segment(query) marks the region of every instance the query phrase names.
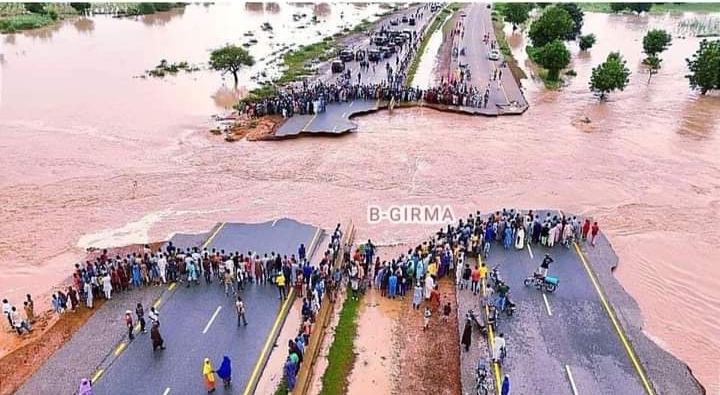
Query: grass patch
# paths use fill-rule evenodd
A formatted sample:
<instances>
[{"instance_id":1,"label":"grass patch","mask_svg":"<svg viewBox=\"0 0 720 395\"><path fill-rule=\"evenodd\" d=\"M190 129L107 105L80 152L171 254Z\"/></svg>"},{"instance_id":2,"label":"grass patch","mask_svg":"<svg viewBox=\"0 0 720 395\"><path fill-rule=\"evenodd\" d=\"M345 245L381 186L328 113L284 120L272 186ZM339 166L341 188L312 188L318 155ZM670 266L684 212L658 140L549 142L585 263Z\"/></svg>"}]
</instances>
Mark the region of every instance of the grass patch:
<instances>
[{"instance_id":1,"label":"grass patch","mask_svg":"<svg viewBox=\"0 0 720 395\"><path fill-rule=\"evenodd\" d=\"M654 3L650 11L652 13L679 12L720 12L720 3ZM578 3L578 5L583 11L592 12L603 12L608 13L612 12L609 3L598 2L600 3Z\"/></svg>"},{"instance_id":2,"label":"grass patch","mask_svg":"<svg viewBox=\"0 0 720 395\"><path fill-rule=\"evenodd\" d=\"M288 392L287 382L284 376L283 376L278 384L278 385L274 393L274 395L287 395L289 391Z\"/></svg>"},{"instance_id":3,"label":"grass patch","mask_svg":"<svg viewBox=\"0 0 720 395\"><path fill-rule=\"evenodd\" d=\"M501 17L498 21L493 21L493 26L497 43L516 81L519 86L520 80L527 77L525 73L519 65L517 61L514 57L507 41L504 30L504 23Z\"/></svg>"},{"instance_id":4,"label":"grass patch","mask_svg":"<svg viewBox=\"0 0 720 395\"><path fill-rule=\"evenodd\" d=\"M49 15L45 14L19 14L16 15L0 18L0 33L13 33L20 30L25 30L38 28L49 25L56 21Z\"/></svg>"},{"instance_id":5,"label":"grass patch","mask_svg":"<svg viewBox=\"0 0 720 395\"><path fill-rule=\"evenodd\" d=\"M357 330L357 324L356 320L360 304L360 300L354 300L350 297L347 297L342 307L338 324L335 330L335 336L328 354L328 365L321 379L322 383L322 388L319 395L345 395L347 388L347 380L349 376L355 360L354 347L354 341Z\"/></svg>"},{"instance_id":6,"label":"grass patch","mask_svg":"<svg viewBox=\"0 0 720 395\"><path fill-rule=\"evenodd\" d=\"M405 85L407 86L411 86L413 81L422 57L433 33L444 25L446 18L456 11L451 11L451 7L459 3L453 3L442 9L434 18L432 22L424 32L415 55L408 69Z\"/></svg>"},{"instance_id":7,"label":"grass patch","mask_svg":"<svg viewBox=\"0 0 720 395\"><path fill-rule=\"evenodd\" d=\"M312 44L298 47L298 48L285 54L282 59L283 64L286 68L282 75L275 83L283 85L293 82L302 77L313 74L314 71L310 68L312 62L321 62L331 59L335 54L336 43L332 41L323 40Z\"/></svg>"},{"instance_id":8,"label":"grass patch","mask_svg":"<svg viewBox=\"0 0 720 395\"><path fill-rule=\"evenodd\" d=\"M538 63L534 61L536 55L536 49L530 45L525 48L529 58L533 63L537 69L538 75L541 79L547 89L553 90L557 90L562 86L563 82L562 78L560 77L556 80L549 80L548 70L541 67Z\"/></svg>"}]
</instances>

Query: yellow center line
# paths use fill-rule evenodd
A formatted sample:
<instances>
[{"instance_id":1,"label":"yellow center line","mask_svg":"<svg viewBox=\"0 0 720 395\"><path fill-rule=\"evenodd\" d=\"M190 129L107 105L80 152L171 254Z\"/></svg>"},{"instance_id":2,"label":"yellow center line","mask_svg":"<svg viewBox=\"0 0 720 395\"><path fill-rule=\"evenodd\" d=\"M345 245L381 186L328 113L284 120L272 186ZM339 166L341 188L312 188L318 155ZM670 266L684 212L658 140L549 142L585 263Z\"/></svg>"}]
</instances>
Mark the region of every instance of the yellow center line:
<instances>
[{"instance_id":1,"label":"yellow center line","mask_svg":"<svg viewBox=\"0 0 720 395\"><path fill-rule=\"evenodd\" d=\"M265 354L267 353L270 346L273 341L274 334L286 309L288 308L290 300L292 300L294 293L294 288L291 289L287 297L281 307L265 342L251 374L247 384L242 394L245 395L249 395L252 391L253 384L257 377Z\"/></svg>"},{"instance_id":2,"label":"yellow center line","mask_svg":"<svg viewBox=\"0 0 720 395\"><path fill-rule=\"evenodd\" d=\"M92 376L91 381L91 383L94 384L100 377L103 374L104 370L105 369L100 369Z\"/></svg>"},{"instance_id":3,"label":"yellow center line","mask_svg":"<svg viewBox=\"0 0 720 395\"><path fill-rule=\"evenodd\" d=\"M174 281L173 283L169 285L168 290L171 291L176 287L176 283Z\"/></svg>"},{"instance_id":4,"label":"yellow center line","mask_svg":"<svg viewBox=\"0 0 720 395\"><path fill-rule=\"evenodd\" d=\"M125 342L121 342L117 347L114 352L115 357L116 356L120 354L126 347L126 343Z\"/></svg>"},{"instance_id":5,"label":"yellow center line","mask_svg":"<svg viewBox=\"0 0 720 395\"><path fill-rule=\"evenodd\" d=\"M485 305L486 321L486 325L488 330L488 334L489 348L493 369L494 376L496 381L496 391L498 395L500 394L501 387L500 376L500 368L498 363L494 361L494 357L492 354L494 351L494 333L492 327L489 322L489 307L487 302ZM484 277L482 280L482 286L483 296L487 299L487 287L486 280ZM481 264L483 260L480 258Z\"/></svg>"},{"instance_id":6,"label":"yellow center line","mask_svg":"<svg viewBox=\"0 0 720 395\"><path fill-rule=\"evenodd\" d=\"M584 255L581 251L577 243L573 242L576 252L580 258L591 281L609 318L626 352L630 359L635 370L640 378L645 390L648 395L656 395L645 375L644 371L625 335L607 301Z\"/></svg>"},{"instance_id":7,"label":"yellow center line","mask_svg":"<svg viewBox=\"0 0 720 395\"><path fill-rule=\"evenodd\" d=\"M161 298L159 298L154 302L153 307L157 309L161 302Z\"/></svg>"},{"instance_id":8,"label":"yellow center line","mask_svg":"<svg viewBox=\"0 0 720 395\"><path fill-rule=\"evenodd\" d=\"M207 248L207 247L217 235L224 226L225 226L226 222L222 222L218 227L213 233L201 247L202 249Z\"/></svg>"},{"instance_id":9,"label":"yellow center line","mask_svg":"<svg viewBox=\"0 0 720 395\"><path fill-rule=\"evenodd\" d=\"M321 231L321 230L319 226L316 230L316 231L311 242L308 247L308 249L307 251L311 254L314 249L315 244L318 240L318 237ZM308 261L310 260L310 256L305 257Z\"/></svg>"}]
</instances>

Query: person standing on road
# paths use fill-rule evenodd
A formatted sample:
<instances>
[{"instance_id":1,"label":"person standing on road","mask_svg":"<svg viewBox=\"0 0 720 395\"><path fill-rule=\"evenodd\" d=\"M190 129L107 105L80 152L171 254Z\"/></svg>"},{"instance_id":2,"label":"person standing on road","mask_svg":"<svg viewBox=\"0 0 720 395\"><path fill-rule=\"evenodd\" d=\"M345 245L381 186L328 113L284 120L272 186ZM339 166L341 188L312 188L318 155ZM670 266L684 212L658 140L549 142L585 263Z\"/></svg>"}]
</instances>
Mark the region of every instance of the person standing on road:
<instances>
[{"instance_id":1,"label":"person standing on road","mask_svg":"<svg viewBox=\"0 0 720 395\"><path fill-rule=\"evenodd\" d=\"M597 236L599 231L599 227L597 222L594 222L591 229L591 246L595 247L595 240Z\"/></svg>"},{"instance_id":2,"label":"person standing on road","mask_svg":"<svg viewBox=\"0 0 720 395\"><path fill-rule=\"evenodd\" d=\"M93 291L90 282L85 282L84 285L84 290L86 297L86 304L87 308L92 309L93 307Z\"/></svg>"},{"instance_id":3,"label":"person standing on road","mask_svg":"<svg viewBox=\"0 0 720 395\"><path fill-rule=\"evenodd\" d=\"M582 226L582 230L581 232L583 241L587 240L587 236L590 230L591 224L589 219L586 219L583 225Z\"/></svg>"},{"instance_id":4,"label":"person standing on road","mask_svg":"<svg viewBox=\"0 0 720 395\"><path fill-rule=\"evenodd\" d=\"M92 395L93 391L92 390L92 386L89 380L87 379L82 379L78 392L78 395Z\"/></svg>"},{"instance_id":5,"label":"person standing on road","mask_svg":"<svg viewBox=\"0 0 720 395\"><path fill-rule=\"evenodd\" d=\"M211 362L209 358L205 358L204 360L202 372L203 376L204 383L208 394L215 392L215 374Z\"/></svg>"},{"instance_id":6,"label":"person standing on road","mask_svg":"<svg viewBox=\"0 0 720 395\"><path fill-rule=\"evenodd\" d=\"M140 325L140 329L142 333L147 333L146 328L145 329L146 323L144 317L144 309L141 303L137 303L136 312L137 318Z\"/></svg>"},{"instance_id":7,"label":"person standing on road","mask_svg":"<svg viewBox=\"0 0 720 395\"><path fill-rule=\"evenodd\" d=\"M156 351L159 347L161 350L165 350L164 341L161 336L159 330L159 322L155 321L152 325L150 332L150 336L152 341L153 351Z\"/></svg>"},{"instance_id":8,"label":"person standing on road","mask_svg":"<svg viewBox=\"0 0 720 395\"><path fill-rule=\"evenodd\" d=\"M427 330L429 327L430 318L432 314L430 308L427 306L426 305L423 315L423 324L424 322L423 330Z\"/></svg>"},{"instance_id":9,"label":"person standing on road","mask_svg":"<svg viewBox=\"0 0 720 395\"><path fill-rule=\"evenodd\" d=\"M500 362L502 358L502 354L504 353L506 345L506 342L504 338L504 334L500 333L495 339L494 343L493 354L493 361L498 362Z\"/></svg>"},{"instance_id":10,"label":"person standing on road","mask_svg":"<svg viewBox=\"0 0 720 395\"><path fill-rule=\"evenodd\" d=\"M151 323L158 323L159 325L159 313L154 306L151 306L150 311L148 314L149 320L150 318Z\"/></svg>"},{"instance_id":11,"label":"person standing on road","mask_svg":"<svg viewBox=\"0 0 720 395\"><path fill-rule=\"evenodd\" d=\"M508 395L510 390L510 382L509 377L506 373L505 375L502 383L501 390L501 395Z\"/></svg>"},{"instance_id":12,"label":"person standing on road","mask_svg":"<svg viewBox=\"0 0 720 395\"><path fill-rule=\"evenodd\" d=\"M246 310L245 305L241 297L239 295L235 304L237 316L238 316L237 324L238 328L241 324L242 321L243 326L247 326L248 324L245 316Z\"/></svg>"},{"instance_id":13,"label":"person standing on road","mask_svg":"<svg viewBox=\"0 0 720 395\"><path fill-rule=\"evenodd\" d=\"M134 325L132 317L132 312L128 309L125 314L125 320L126 326L128 329L128 336L130 341L134 340L134 336L133 331Z\"/></svg>"},{"instance_id":14,"label":"person standing on road","mask_svg":"<svg viewBox=\"0 0 720 395\"><path fill-rule=\"evenodd\" d=\"M462 344L464 347L466 352L468 352L471 344L472 326L472 322L469 317L466 317L465 324L463 331L462 338Z\"/></svg>"},{"instance_id":15,"label":"person standing on road","mask_svg":"<svg viewBox=\"0 0 720 395\"><path fill-rule=\"evenodd\" d=\"M231 361L229 357L225 355L219 369L216 372L223 381L223 386L226 388L231 385Z\"/></svg>"},{"instance_id":16,"label":"person standing on road","mask_svg":"<svg viewBox=\"0 0 720 395\"><path fill-rule=\"evenodd\" d=\"M285 293L285 279L284 275L282 271L279 271L275 279L276 285L278 289L280 296L280 300L284 300L286 296Z\"/></svg>"},{"instance_id":17,"label":"person standing on road","mask_svg":"<svg viewBox=\"0 0 720 395\"><path fill-rule=\"evenodd\" d=\"M105 297L106 301L111 299L112 286L111 281L111 277L109 273L107 273L103 276L102 280L103 290Z\"/></svg>"},{"instance_id":18,"label":"person standing on road","mask_svg":"<svg viewBox=\"0 0 720 395\"><path fill-rule=\"evenodd\" d=\"M545 254L545 256L540 266L539 270L539 274L540 274L544 277L548 275L549 264L554 262L554 261L550 256L549 254Z\"/></svg>"}]
</instances>

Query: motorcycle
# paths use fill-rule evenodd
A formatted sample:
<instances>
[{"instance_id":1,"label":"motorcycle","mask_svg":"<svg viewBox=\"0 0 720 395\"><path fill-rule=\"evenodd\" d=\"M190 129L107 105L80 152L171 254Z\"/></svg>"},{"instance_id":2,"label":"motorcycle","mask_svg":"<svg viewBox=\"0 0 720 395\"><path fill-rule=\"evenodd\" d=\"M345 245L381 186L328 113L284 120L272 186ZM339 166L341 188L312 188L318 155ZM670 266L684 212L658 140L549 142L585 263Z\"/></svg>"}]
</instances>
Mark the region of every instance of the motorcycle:
<instances>
[{"instance_id":1,"label":"motorcycle","mask_svg":"<svg viewBox=\"0 0 720 395\"><path fill-rule=\"evenodd\" d=\"M487 336L487 329L484 323L480 322L472 309L469 309L467 313L467 318L477 325L479 329L483 336Z\"/></svg>"},{"instance_id":2,"label":"motorcycle","mask_svg":"<svg viewBox=\"0 0 720 395\"><path fill-rule=\"evenodd\" d=\"M476 369L476 388L475 395L488 395L489 391L487 381L487 369L484 361L481 357L478 362Z\"/></svg>"},{"instance_id":3,"label":"motorcycle","mask_svg":"<svg viewBox=\"0 0 720 395\"><path fill-rule=\"evenodd\" d=\"M554 277L544 276L536 272L532 276L525 279L523 284L526 286L534 285L537 289L546 291L550 293L554 292L557 288L560 280Z\"/></svg>"}]
</instances>

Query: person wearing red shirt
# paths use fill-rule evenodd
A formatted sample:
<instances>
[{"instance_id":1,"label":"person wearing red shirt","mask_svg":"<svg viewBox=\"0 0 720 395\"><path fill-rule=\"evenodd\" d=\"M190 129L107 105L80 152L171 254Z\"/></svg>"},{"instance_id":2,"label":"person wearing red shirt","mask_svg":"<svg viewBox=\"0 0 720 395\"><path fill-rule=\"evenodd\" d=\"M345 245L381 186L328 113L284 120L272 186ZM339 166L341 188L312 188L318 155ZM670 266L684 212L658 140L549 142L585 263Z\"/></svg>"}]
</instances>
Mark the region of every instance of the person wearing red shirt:
<instances>
[{"instance_id":1,"label":"person wearing red shirt","mask_svg":"<svg viewBox=\"0 0 720 395\"><path fill-rule=\"evenodd\" d=\"M586 219L582 227L582 240L586 240L591 225L589 219Z\"/></svg>"},{"instance_id":2,"label":"person wearing red shirt","mask_svg":"<svg viewBox=\"0 0 720 395\"><path fill-rule=\"evenodd\" d=\"M595 240L597 235L599 231L599 227L597 222L594 222L591 229L591 244L594 248L595 244Z\"/></svg>"}]
</instances>

